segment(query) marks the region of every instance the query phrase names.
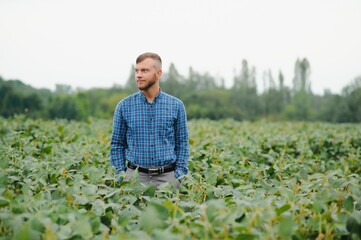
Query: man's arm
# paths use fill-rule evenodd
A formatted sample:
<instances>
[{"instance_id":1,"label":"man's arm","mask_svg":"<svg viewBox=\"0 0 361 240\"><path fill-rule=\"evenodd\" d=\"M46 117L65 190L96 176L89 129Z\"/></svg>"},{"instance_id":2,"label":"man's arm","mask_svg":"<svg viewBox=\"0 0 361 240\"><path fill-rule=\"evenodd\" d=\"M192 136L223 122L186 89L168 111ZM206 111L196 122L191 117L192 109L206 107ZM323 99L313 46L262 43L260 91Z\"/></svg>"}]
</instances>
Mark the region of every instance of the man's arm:
<instances>
[{"instance_id":1,"label":"man's arm","mask_svg":"<svg viewBox=\"0 0 361 240\"><path fill-rule=\"evenodd\" d=\"M111 164L112 165L116 168L117 172L126 171L125 160L125 149L127 145L126 140L126 123L122 115L121 106L121 104L118 104L115 110L113 122L113 128L111 140L110 160Z\"/></svg>"},{"instance_id":2,"label":"man's arm","mask_svg":"<svg viewBox=\"0 0 361 240\"><path fill-rule=\"evenodd\" d=\"M188 173L188 164L189 152L188 131L187 120L186 111L184 106L182 102L179 108L178 113L178 117L175 126L175 150L177 158L175 172L175 177L180 180L184 176Z\"/></svg>"}]
</instances>

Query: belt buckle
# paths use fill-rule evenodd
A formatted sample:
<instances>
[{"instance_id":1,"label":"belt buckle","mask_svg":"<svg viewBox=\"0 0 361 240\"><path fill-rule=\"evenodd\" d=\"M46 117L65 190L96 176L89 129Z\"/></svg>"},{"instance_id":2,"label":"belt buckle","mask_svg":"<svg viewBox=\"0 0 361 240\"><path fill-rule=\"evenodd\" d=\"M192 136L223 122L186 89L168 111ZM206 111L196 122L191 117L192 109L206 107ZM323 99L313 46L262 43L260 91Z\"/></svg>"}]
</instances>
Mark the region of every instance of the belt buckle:
<instances>
[{"instance_id":1,"label":"belt buckle","mask_svg":"<svg viewBox=\"0 0 361 240\"><path fill-rule=\"evenodd\" d=\"M148 173L150 176L154 176L159 175L158 168L150 168L148 169Z\"/></svg>"}]
</instances>

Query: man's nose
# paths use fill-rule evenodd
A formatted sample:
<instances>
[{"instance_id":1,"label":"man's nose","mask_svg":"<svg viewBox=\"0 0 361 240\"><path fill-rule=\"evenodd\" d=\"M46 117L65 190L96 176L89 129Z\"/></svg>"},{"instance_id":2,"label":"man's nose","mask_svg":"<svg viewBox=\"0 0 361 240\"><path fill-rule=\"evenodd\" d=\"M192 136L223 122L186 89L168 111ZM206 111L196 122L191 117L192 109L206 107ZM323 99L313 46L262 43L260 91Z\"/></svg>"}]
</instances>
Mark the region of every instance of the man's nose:
<instances>
[{"instance_id":1,"label":"man's nose","mask_svg":"<svg viewBox=\"0 0 361 240\"><path fill-rule=\"evenodd\" d=\"M145 74L141 71L137 71L135 75L137 76L135 77L141 77Z\"/></svg>"}]
</instances>

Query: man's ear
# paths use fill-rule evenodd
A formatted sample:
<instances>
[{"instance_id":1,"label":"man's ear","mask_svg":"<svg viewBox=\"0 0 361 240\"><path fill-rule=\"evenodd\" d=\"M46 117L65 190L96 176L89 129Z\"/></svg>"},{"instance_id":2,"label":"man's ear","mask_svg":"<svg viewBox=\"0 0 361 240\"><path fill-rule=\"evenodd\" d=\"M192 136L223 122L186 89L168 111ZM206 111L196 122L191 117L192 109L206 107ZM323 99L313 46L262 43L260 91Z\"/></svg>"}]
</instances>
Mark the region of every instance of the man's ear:
<instances>
[{"instance_id":1,"label":"man's ear","mask_svg":"<svg viewBox=\"0 0 361 240\"><path fill-rule=\"evenodd\" d=\"M159 79L160 78L162 74L162 69L158 69L157 71L157 75Z\"/></svg>"}]
</instances>

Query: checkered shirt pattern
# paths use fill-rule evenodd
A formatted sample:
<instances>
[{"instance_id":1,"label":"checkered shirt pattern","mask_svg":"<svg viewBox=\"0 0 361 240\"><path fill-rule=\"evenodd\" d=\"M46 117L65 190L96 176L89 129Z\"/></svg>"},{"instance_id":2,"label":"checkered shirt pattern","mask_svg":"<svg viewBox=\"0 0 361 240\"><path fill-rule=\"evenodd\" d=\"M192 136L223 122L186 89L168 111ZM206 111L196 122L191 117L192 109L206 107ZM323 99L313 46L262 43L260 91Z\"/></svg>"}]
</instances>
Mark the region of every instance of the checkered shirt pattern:
<instances>
[{"instance_id":1,"label":"checkered shirt pattern","mask_svg":"<svg viewBox=\"0 0 361 240\"><path fill-rule=\"evenodd\" d=\"M126 160L132 164L147 168L152 167L159 167L169 165L176 163L175 172L176 179L188 173L188 164L189 150L187 120L185 108L182 102L178 99L161 91L155 98L153 103L149 103L143 93L140 91L119 102L115 110L113 122L113 129L111 141L110 161L117 171L126 171Z\"/></svg>"}]
</instances>

